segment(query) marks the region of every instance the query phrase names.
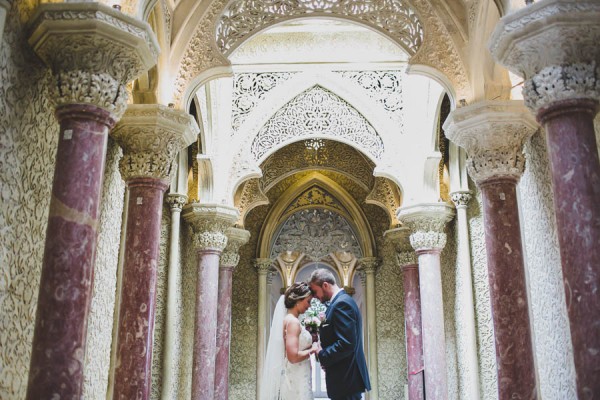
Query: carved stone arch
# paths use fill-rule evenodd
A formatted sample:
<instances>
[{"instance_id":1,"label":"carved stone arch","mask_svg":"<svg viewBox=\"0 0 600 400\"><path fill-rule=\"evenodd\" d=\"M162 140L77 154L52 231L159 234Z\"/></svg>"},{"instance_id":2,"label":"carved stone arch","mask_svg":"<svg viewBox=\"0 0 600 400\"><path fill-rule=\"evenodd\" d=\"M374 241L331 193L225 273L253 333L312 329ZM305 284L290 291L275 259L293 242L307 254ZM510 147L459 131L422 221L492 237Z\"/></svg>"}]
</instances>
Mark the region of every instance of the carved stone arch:
<instances>
[{"instance_id":1,"label":"carved stone arch","mask_svg":"<svg viewBox=\"0 0 600 400\"><path fill-rule=\"evenodd\" d=\"M287 21L312 17L344 20L364 26L390 39L410 55L415 54L422 42L423 34L423 26L418 16L412 8L409 2L394 0L377 3L366 1L347 0L329 1L291 1L279 7L271 3L249 0L234 0L227 5L215 26L215 34L217 46L226 57L245 41L264 30Z\"/></svg>"},{"instance_id":2,"label":"carved stone arch","mask_svg":"<svg viewBox=\"0 0 600 400\"><path fill-rule=\"evenodd\" d=\"M379 206L386 212L390 220L390 229L400 226L400 222L396 216L396 210L402 205L402 194L398 186L392 181L383 177L376 177L372 191L368 194L365 200L365 203Z\"/></svg>"},{"instance_id":3,"label":"carved stone arch","mask_svg":"<svg viewBox=\"0 0 600 400\"><path fill-rule=\"evenodd\" d=\"M397 134L397 125L374 99L364 95L364 92L360 86L338 74L328 72L308 73L299 73L289 78L267 93L261 102L246 118L239 128L237 134L241 139L255 136L274 114L273 110L279 110L306 91L317 85L331 92L350 105L360 113L375 129L383 139Z\"/></svg>"},{"instance_id":4,"label":"carved stone arch","mask_svg":"<svg viewBox=\"0 0 600 400\"><path fill-rule=\"evenodd\" d=\"M289 208L290 204L296 200L302 193L314 186L318 186L333 196L345 210L344 214L357 233L362 255L366 257L374 255L375 243L371 229L364 213L360 207L347 191L334 181L317 172L308 175L284 192L273 206L269 212L262 227L258 240L257 253L257 257L261 258L265 258L270 256L273 238L277 231L287 218L299 209L301 210L309 208L312 206L326 208L319 205L312 205L308 207L291 210ZM329 207L332 210L341 214L340 209Z\"/></svg>"}]
</instances>

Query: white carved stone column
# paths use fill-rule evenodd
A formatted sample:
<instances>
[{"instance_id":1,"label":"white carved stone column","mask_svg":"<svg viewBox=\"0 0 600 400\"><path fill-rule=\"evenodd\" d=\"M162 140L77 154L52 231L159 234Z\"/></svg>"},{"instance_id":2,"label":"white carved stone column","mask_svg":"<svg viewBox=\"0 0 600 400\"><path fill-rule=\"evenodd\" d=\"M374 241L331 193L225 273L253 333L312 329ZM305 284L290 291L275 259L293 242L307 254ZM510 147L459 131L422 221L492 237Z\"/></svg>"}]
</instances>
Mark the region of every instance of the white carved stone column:
<instances>
[{"instance_id":1,"label":"white carved stone column","mask_svg":"<svg viewBox=\"0 0 600 400\"><path fill-rule=\"evenodd\" d=\"M523 94L526 104L544 127L553 183L554 203L567 309L569 316L578 394L580 399L600 397L600 298L600 187L600 165L594 128L594 119L600 108L600 2L596 0L546 0L537 2L501 19L490 41L490 49L495 59L502 65L525 78Z\"/></svg>"},{"instance_id":2,"label":"white carved stone column","mask_svg":"<svg viewBox=\"0 0 600 400\"><path fill-rule=\"evenodd\" d=\"M237 209L221 205L211 204L192 203L185 206L183 210L183 216L192 227L194 231L193 243L198 253L198 273L196 295L194 346L192 380L192 400L203 400L214 399L216 348L219 266L219 258L227 243L227 237L225 233L238 219L239 213Z\"/></svg>"},{"instance_id":3,"label":"white carved stone column","mask_svg":"<svg viewBox=\"0 0 600 400\"><path fill-rule=\"evenodd\" d=\"M239 228L231 227L226 232L228 239L227 245L220 258L219 279L218 305L217 318L217 347L216 362L215 385L215 400L228 400L229 379L230 339L232 292L232 276L234 268L238 265L240 257L239 252L240 247L247 243L250 237L250 232Z\"/></svg>"},{"instance_id":4,"label":"white carved stone column","mask_svg":"<svg viewBox=\"0 0 600 400\"><path fill-rule=\"evenodd\" d=\"M453 111L443 125L449 139L466 149L468 156L468 171L481 190L482 194L489 281L497 360L499 398L537 398L537 388L529 313L528 300L516 187L517 183L525 169L525 157L522 152L523 144L539 128L521 101L483 101Z\"/></svg>"},{"instance_id":5,"label":"white carved stone column","mask_svg":"<svg viewBox=\"0 0 600 400\"><path fill-rule=\"evenodd\" d=\"M50 97L60 128L43 259L29 373L27 399L58 398L81 398L83 391L84 356L86 352L87 324L92 294L101 190L104 171L108 132L122 116L127 104L127 83L155 64L158 54L158 46L149 24L127 16L108 6L96 3L44 3L39 5L29 24L29 42L34 51L51 69Z\"/></svg>"},{"instance_id":6,"label":"white carved stone column","mask_svg":"<svg viewBox=\"0 0 600 400\"><path fill-rule=\"evenodd\" d=\"M457 211L458 248L457 299L461 315L456 321L461 330L457 334L457 347L460 357L458 357L460 386L464 388L461 392L466 400L479 400L479 375L475 321L475 307L473 295L473 287L469 232L467 214L467 207L471 197L471 191L455 191L450 194Z\"/></svg>"},{"instance_id":7,"label":"white carved stone column","mask_svg":"<svg viewBox=\"0 0 600 400\"><path fill-rule=\"evenodd\" d=\"M399 220L411 230L410 242L418 257L419 265L419 275L421 298L424 367L425 375L425 388L426 398L440 400L448 400L448 394L445 337L440 254L446 243L445 225L454 217L454 211L452 207L444 203L428 203L398 209L397 214Z\"/></svg>"},{"instance_id":8,"label":"white carved stone column","mask_svg":"<svg viewBox=\"0 0 600 400\"><path fill-rule=\"evenodd\" d=\"M365 286L366 292L367 323L368 343L369 373L372 389L369 394L371 400L378 400L378 372L377 349L377 324L376 309L375 286L375 276L379 262L377 258L373 257L364 257L359 260L360 265L365 274L366 278Z\"/></svg>"},{"instance_id":9,"label":"white carved stone column","mask_svg":"<svg viewBox=\"0 0 600 400\"><path fill-rule=\"evenodd\" d=\"M167 294L167 301L165 324L165 338L162 381L162 390L161 399L166 400L177 398L177 368L176 370L177 361L181 356L181 344L178 339L180 335L182 298L181 293L182 281L180 261L180 218L182 209L187 202L187 196L180 194L169 194L166 200L171 212L170 241L168 259Z\"/></svg>"},{"instance_id":10,"label":"white carved stone column","mask_svg":"<svg viewBox=\"0 0 600 400\"><path fill-rule=\"evenodd\" d=\"M257 322L258 326L257 349L257 398L260 398L261 389L260 385L261 381L265 355L266 351L267 311L267 302L268 298L267 287L267 276L273 261L267 258L259 258L255 260L255 264L258 274L258 315Z\"/></svg>"}]
</instances>

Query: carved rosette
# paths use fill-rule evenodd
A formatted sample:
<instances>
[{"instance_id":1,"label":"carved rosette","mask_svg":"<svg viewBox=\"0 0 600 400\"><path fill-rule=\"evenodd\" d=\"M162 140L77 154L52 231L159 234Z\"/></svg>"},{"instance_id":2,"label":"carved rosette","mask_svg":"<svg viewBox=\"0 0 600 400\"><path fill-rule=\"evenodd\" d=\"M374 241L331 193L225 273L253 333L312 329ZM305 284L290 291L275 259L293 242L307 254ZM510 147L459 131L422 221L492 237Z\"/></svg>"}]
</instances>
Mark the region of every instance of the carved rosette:
<instances>
[{"instance_id":1,"label":"carved rosette","mask_svg":"<svg viewBox=\"0 0 600 400\"><path fill-rule=\"evenodd\" d=\"M597 43L600 39L600 3L596 0L547 0L534 3L502 18L498 24L490 40L490 52L499 63L515 73L527 79L523 91L527 106L536 113L541 109L556 101L583 98L600 100L600 47Z\"/></svg>"},{"instance_id":2,"label":"carved rosette","mask_svg":"<svg viewBox=\"0 0 600 400\"><path fill-rule=\"evenodd\" d=\"M378 258L374 257L364 257L358 260L361 268L365 273L366 274L374 274L378 271L379 262Z\"/></svg>"},{"instance_id":3,"label":"carved rosette","mask_svg":"<svg viewBox=\"0 0 600 400\"><path fill-rule=\"evenodd\" d=\"M460 208L467 208L469 202L472 196L472 195L471 191L456 191L451 193L451 197L452 201L457 209Z\"/></svg>"},{"instance_id":4,"label":"carved rosette","mask_svg":"<svg viewBox=\"0 0 600 400\"><path fill-rule=\"evenodd\" d=\"M415 251L421 251L442 250L446 243L445 225L454 217L455 212L452 206L445 203L428 203L402 208L397 211L397 217L406 226L411 230L410 242Z\"/></svg>"},{"instance_id":5,"label":"carved rosette","mask_svg":"<svg viewBox=\"0 0 600 400\"><path fill-rule=\"evenodd\" d=\"M159 48L155 37L149 25L100 3L68 3L43 3L39 5L35 14L31 19L29 43L37 54L52 70L54 82L51 86L51 99L57 107L69 104L90 104L108 111L116 119L120 118L126 107L127 97L126 84L154 65L158 56Z\"/></svg>"},{"instance_id":6,"label":"carved rosette","mask_svg":"<svg viewBox=\"0 0 600 400\"><path fill-rule=\"evenodd\" d=\"M250 233L249 231L233 227L231 227L225 232L228 239L227 244L223 252L220 257L220 262L221 266L226 267L233 268L237 266L240 258L239 254L239 250L241 246L245 245L248 241L250 237Z\"/></svg>"},{"instance_id":7,"label":"carved rosette","mask_svg":"<svg viewBox=\"0 0 600 400\"><path fill-rule=\"evenodd\" d=\"M273 260L269 258L258 258L254 261L254 265L257 270L259 275L266 275L268 274L272 264L273 264Z\"/></svg>"},{"instance_id":8,"label":"carved rosette","mask_svg":"<svg viewBox=\"0 0 600 400\"><path fill-rule=\"evenodd\" d=\"M238 216L238 212L235 208L214 204L198 203L194 202L186 205L183 209L182 217L191 225L194 233L193 240L194 247L199 251L214 250L221 252L224 250L227 244L227 237L226 232L235 222Z\"/></svg>"},{"instance_id":9,"label":"carved rosette","mask_svg":"<svg viewBox=\"0 0 600 400\"><path fill-rule=\"evenodd\" d=\"M524 142L537 131L538 125L521 101L483 101L452 111L444 124L445 133L449 140L466 149L469 156L467 163L467 168L471 176L478 185L493 179L504 178L519 180L525 169L525 156L522 151Z\"/></svg>"},{"instance_id":10,"label":"carved rosette","mask_svg":"<svg viewBox=\"0 0 600 400\"><path fill-rule=\"evenodd\" d=\"M166 201L171 211L176 211L181 212L181 211L187 202L188 198L186 195L176 194L170 194L166 197Z\"/></svg>"},{"instance_id":11,"label":"carved rosette","mask_svg":"<svg viewBox=\"0 0 600 400\"><path fill-rule=\"evenodd\" d=\"M193 117L183 111L171 109L162 105L156 104L145 105L139 104L131 104L121 120L111 132L111 136L118 142L123 149L124 155L120 162L120 169L123 179L127 181L133 178L142 177L154 178L167 181L170 176L172 163L178 152L193 142L199 133L199 129Z\"/></svg>"}]
</instances>

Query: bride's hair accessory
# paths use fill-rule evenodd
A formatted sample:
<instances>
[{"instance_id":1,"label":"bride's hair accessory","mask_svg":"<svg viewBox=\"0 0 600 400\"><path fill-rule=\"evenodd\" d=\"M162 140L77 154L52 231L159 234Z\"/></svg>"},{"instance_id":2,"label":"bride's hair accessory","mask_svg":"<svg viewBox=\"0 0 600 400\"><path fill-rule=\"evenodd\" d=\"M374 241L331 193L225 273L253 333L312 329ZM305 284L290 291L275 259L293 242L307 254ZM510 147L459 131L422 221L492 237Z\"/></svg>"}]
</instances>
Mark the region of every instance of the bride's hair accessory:
<instances>
[{"instance_id":1,"label":"bride's hair accessory","mask_svg":"<svg viewBox=\"0 0 600 400\"><path fill-rule=\"evenodd\" d=\"M311 292L309 285L305 282L298 282L293 284L287 288L284 295L285 299L285 308L289 309L293 308L297 302L310 296Z\"/></svg>"}]
</instances>

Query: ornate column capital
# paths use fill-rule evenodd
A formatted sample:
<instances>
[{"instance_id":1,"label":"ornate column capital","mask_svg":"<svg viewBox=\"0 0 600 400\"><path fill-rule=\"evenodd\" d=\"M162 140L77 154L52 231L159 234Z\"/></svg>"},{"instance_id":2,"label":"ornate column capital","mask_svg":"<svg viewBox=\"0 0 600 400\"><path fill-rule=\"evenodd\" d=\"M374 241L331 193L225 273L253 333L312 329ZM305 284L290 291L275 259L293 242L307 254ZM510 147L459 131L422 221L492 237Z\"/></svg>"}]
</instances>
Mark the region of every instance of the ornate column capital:
<instances>
[{"instance_id":1,"label":"ornate column capital","mask_svg":"<svg viewBox=\"0 0 600 400\"><path fill-rule=\"evenodd\" d=\"M154 65L158 57L159 47L151 28L147 23L126 15L117 10L100 3L43 3L39 5L29 25L30 35L29 42L36 54L51 68L55 82L51 87L51 99L57 107L70 104L89 104L102 108L111 114L114 119L119 119L126 107L127 99L126 84Z\"/></svg>"},{"instance_id":2,"label":"ornate column capital","mask_svg":"<svg viewBox=\"0 0 600 400\"><path fill-rule=\"evenodd\" d=\"M384 232L384 236L385 240L393 244L395 251L396 264L401 267L406 265L417 264L417 257L410 243L411 230L407 227L401 227L388 230Z\"/></svg>"},{"instance_id":3,"label":"ornate column capital","mask_svg":"<svg viewBox=\"0 0 600 400\"><path fill-rule=\"evenodd\" d=\"M165 200L169 206L170 210L172 211L176 211L181 212L183 208L187 202L188 198L186 195L180 194L168 194Z\"/></svg>"},{"instance_id":4,"label":"ornate column capital","mask_svg":"<svg viewBox=\"0 0 600 400\"><path fill-rule=\"evenodd\" d=\"M254 262L255 267L257 270L259 275L264 275L266 276L269 271L272 264L273 264L273 260L269 258L256 258Z\"/></svg>"},{"instance_id":5,"label":"ornate column capital","mask_svg":"<svg viewBox=\"0 0 600 400\"><path fill-rule=\"evenodd\" d=\"M446 235L444 232L446 224L454 217L455 212L452 206L445 203L427 203L401 208L397 212L398 219L408 227L412 233L410 235L410 242L415 251L442 250L446 243Z\"/></svg>"},{"instance_id":6,"label":"ornate column capital","mask_svg":"<svg viewBox=\"0 0 600 400\"><path fill-rule=\"evenodd\" d=\"M444 129L449 140L464 148L468 152L467 168L469 173L478 185L492 179L505 178L519 180L525 168L525 157L522 150L525 141L537 131L538 125L533 117L520 101L483 101L468 106L459 108L452 111L444 124Z\"/></svg>"},{"instance_id":7,"label":"ornate column capital","mask_svg":"<svg viewBox=\"0 0 600 400\"><path fill-rule=\"evenodd\" d=\"M410 250L409 252L408 250L396 254L396 261L398 265L398 266L403 267L411 265L417 265L418 263L418 259L414 250Z\"/></svg>"},{"instance_id":8,"label":"ornate column capital","mask_svg":"<svg viewBox=\"0 0 600 400\"><path fill-rule=\"evenodd\" d=\"M362 271L364 271L367 275L376 273L379 266L379 259L375 257L363 257L358 260L359 263Z\"/></svg>"},{"instance_id":9,"label":"ornate column capital","mask_svg":"<svg viewBox=\"0 0 600 400\"><path fill-rule=\"evenodd\" d=\"M472 196L472 192L470 191L455 191L450 193L452 201L457 209L462 208L467 208L469 202Z\"/></svg>"},{"instance_id":10,"label":"ornate column capital","mask_svg":"<svg viewBox=\"0 0 600 400\"><path fill-rule=\"evenodd\" d=\"M235 208L213 204L190 203L183 207L182 217L192 226L194 233L193 241L195 248L201 251L206 250L216 250L221 252L225 249L227 242L227 237L225 233L235 222L238 216L238 210Z\"/></svg>"},{"instance_id":11,"label":"ornate column capital","mask_svg":"<svg viewBox=\"0 0 600 400\"><path fill-rule=\"evenodd\" d=\"M491 37L489 48L497 62L517 74L525 78L524 95L527 107L536 113L541 109L556 101L583 98L600 100L600 47L598 43L600 36L600 3L596 0L547 0L537 2L505 16L499 22Z\"/></svg>"},{"instance_id":12,"label":"ornate column capital","mask_svg":"<svg viewBox=\"0 0 600 400\"><path fill-rule=\"evenodd\" d=\"M233 268L237 266L240 258L239 253L239 248L247 243L251 235L249 231L240 228L230 227L225 233L228 239L226 247L221 255L220 262L221 266Z\"/></svg>"},{"instance_id":13,"label":"ornate column capital","mask_svg":"<svg viewBox=\"0 0 600 400\"><path fill-rule=\"evenodd\" d=\"M199 132L199 128L193 117L184 111L172 109L159 104L131 104L115 127L111 132L111 135L123 149L123 157L120 161L120 170L124 181L141 177L159 179L166 182L169 178L173 161L179 151L195 141Z\"/></svg>"}]
</instances>

